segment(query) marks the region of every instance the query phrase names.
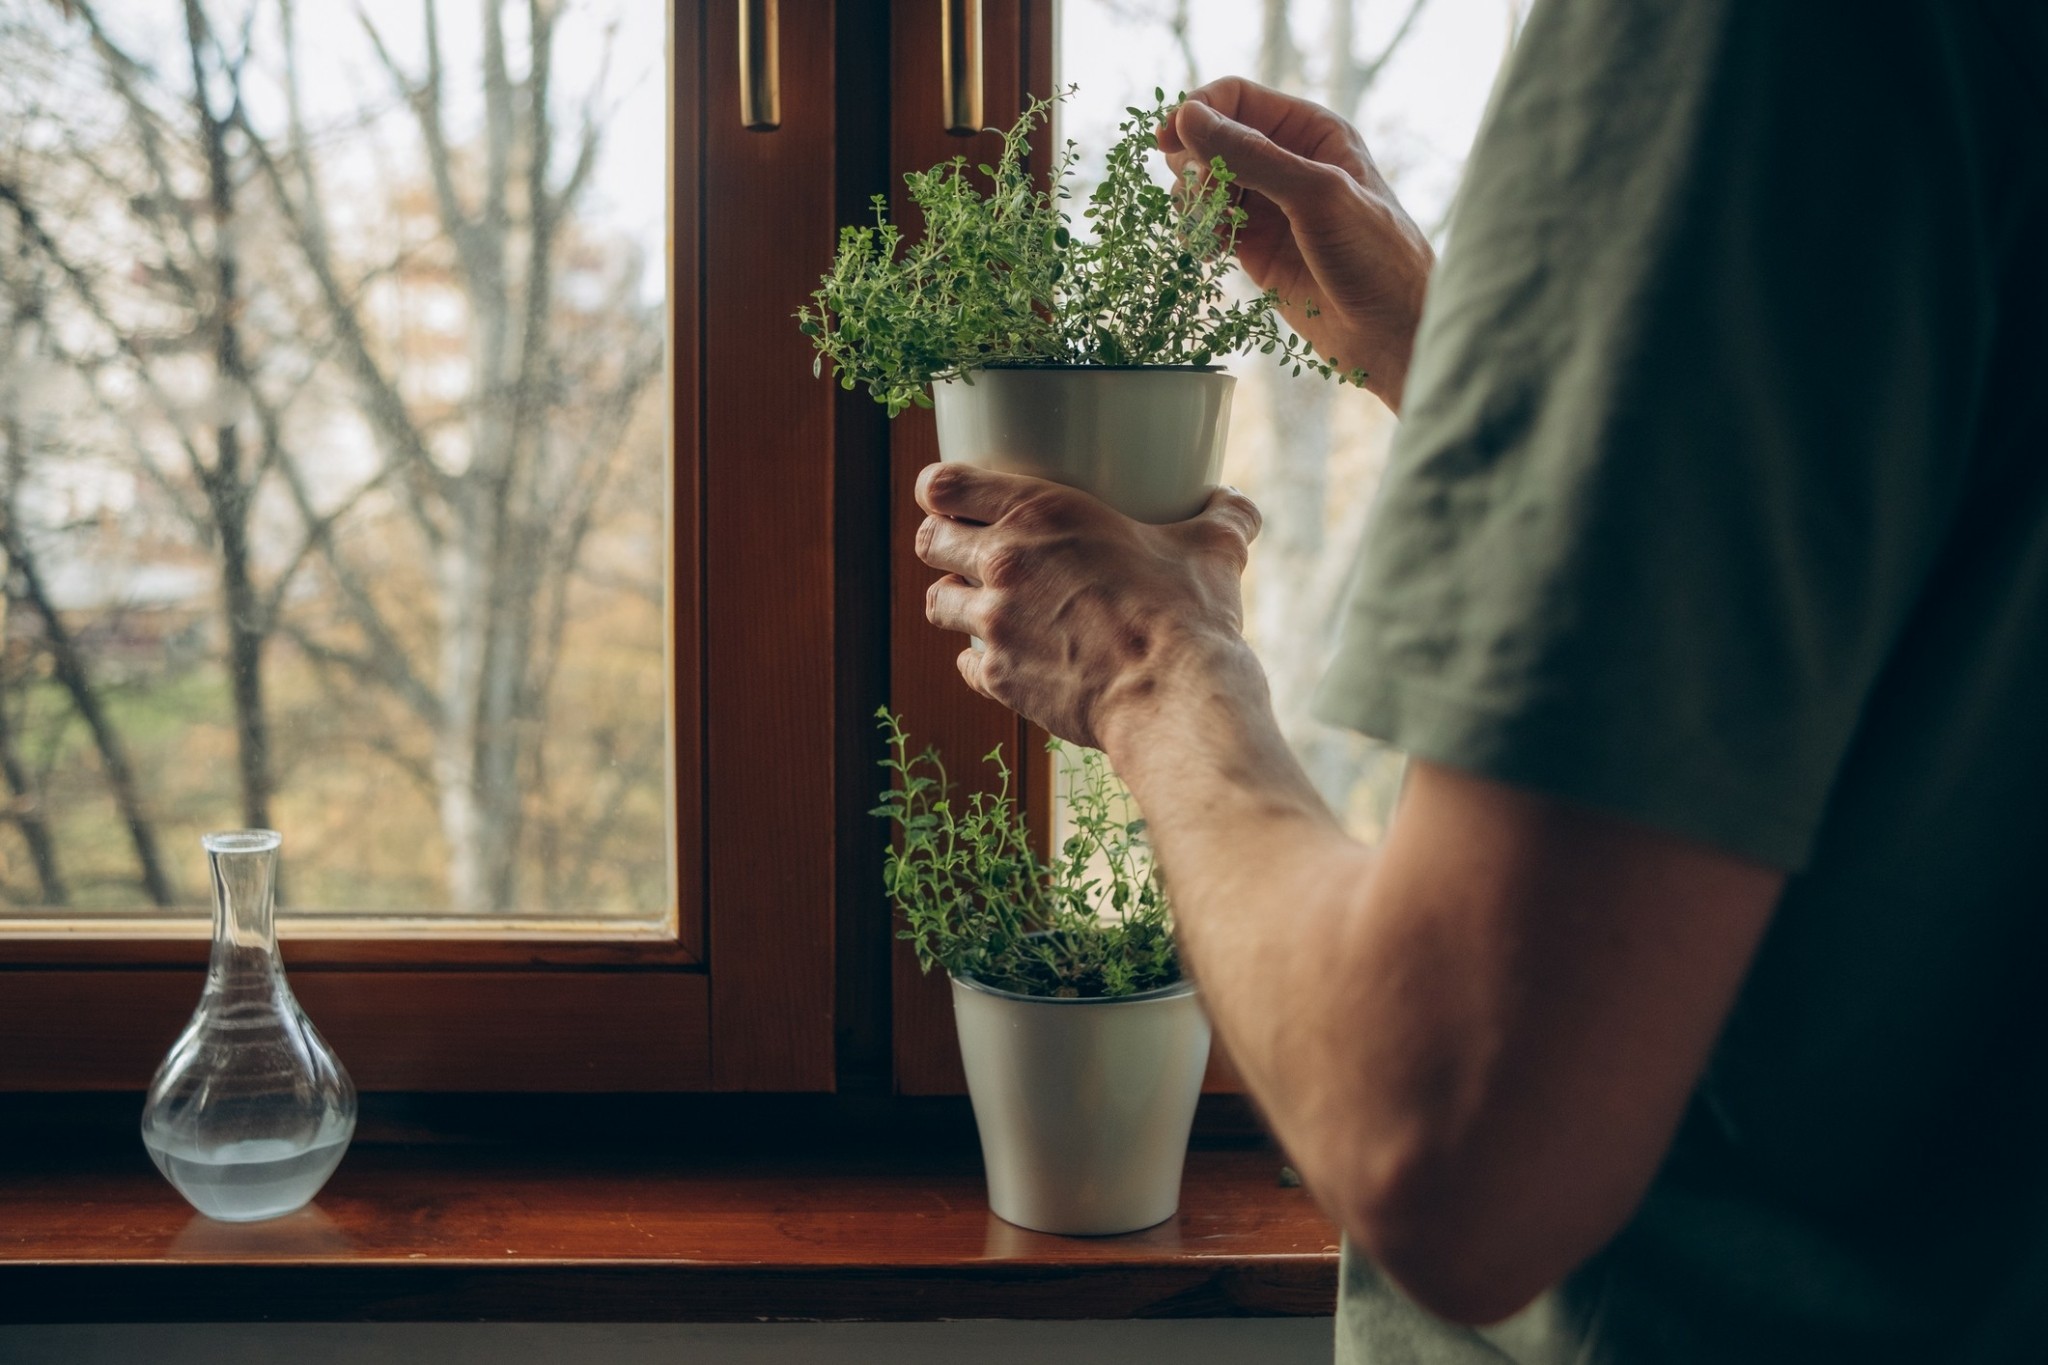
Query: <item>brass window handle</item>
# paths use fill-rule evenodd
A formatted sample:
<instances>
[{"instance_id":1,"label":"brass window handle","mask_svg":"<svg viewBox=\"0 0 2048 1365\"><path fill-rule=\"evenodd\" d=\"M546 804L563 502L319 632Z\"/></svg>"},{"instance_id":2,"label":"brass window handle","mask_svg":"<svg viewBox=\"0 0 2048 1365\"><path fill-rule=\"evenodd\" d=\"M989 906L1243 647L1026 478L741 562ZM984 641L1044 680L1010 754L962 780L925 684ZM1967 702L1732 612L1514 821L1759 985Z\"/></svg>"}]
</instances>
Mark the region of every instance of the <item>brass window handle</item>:
<instances>
[{"instance_id":1,"label":"brass window handle","mask_svg":"<svg viewBox=\"0 0 2048 1365\"><path fill-rule=\"evenodd\" d=\"M985 124L983 102L983 33L981 0L940 0L941 12L942 101L945 132L959 136L971 136L982 131Z\"/></svg>"},{"instance_id":2,"label":"brass window handle","mask_svg":"<svg viewBox=\"0 0 2048 1365\"><path fill-rule=\"evenodd\" d=\"M774 131L780 126L779 49L779 0L739 0L738 45L741 115L744 128L756 131Z\"/></svg>"}]
</instances>

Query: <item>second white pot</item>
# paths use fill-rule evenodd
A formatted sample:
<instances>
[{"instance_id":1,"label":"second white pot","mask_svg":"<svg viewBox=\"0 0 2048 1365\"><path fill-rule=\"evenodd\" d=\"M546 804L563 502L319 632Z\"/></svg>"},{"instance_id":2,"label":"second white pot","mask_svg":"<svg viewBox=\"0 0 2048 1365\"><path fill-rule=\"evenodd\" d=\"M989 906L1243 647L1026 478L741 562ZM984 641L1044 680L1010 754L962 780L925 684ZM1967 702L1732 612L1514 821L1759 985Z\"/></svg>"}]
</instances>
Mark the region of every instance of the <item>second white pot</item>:
<instances>
[{"instance_id":1,"label":"second white pot","mask_svg":"<svg viewBox=\"0 0 2048 1365\"><path fill-rule=\"evenodd\" d=\"M955 1018L984 1160L991 1208L1002 1219L1027 1228L1062 1234L1105 1235L1151 1227L1177 1211L1186 1148L1210 1048L1210 1029L1190 982L1120 999L1053 999L1012 994L969 979L952 977Z\"/></svg>"},{"instance_id":2,"label":"second white pot","mask_svg":"<svg viewBox=\"0 0 2048 1365\"><path fill-rule=\"evenodd\" d=\"M1220 477L1235 378L1213 367L1020 366L983 369L932 385L941 459L1038 477L1082 489L1136 520L1155 524L1183 520L1198 513Z\"/></svg>"}]
</instances>

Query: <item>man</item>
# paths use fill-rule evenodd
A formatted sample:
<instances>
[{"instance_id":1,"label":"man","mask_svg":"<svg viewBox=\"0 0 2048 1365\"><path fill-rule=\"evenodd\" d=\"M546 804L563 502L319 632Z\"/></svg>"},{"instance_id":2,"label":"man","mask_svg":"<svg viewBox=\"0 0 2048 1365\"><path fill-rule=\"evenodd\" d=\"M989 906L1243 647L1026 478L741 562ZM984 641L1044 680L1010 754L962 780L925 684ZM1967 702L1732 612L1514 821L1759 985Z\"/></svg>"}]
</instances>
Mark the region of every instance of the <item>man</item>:
<instances>
[{"instance_id":1,"label":"man","mask_svg":"<svg viewBox=\"0 0 2048 1365\"><path fill-rule=\"evenodd\" d=\"M2048 181L2048 21L2023 3L1544 0L1534 11L1472 157L1443 270L1407 220L1352 129L1318 107L1233 79L1197 91L1159 138L1172 164L1223 155L1249 192L1242 260L1324 355L1364 369L1403 423L1323 703L1327 714L1409 751L1409 780L1383 849L1350 841L1290 757L1240 629L1238 580L1259 516L1230 491L1185 525L1141 527L1070 489L947 465L924 472L931 621L987 641L959 655L967 683L1073 740L1104 748L1143 806L1172 887L1187 962L1254 1098L1348 1241L1339 1358L1364 1361L2032 1361L2048 1358L2048 1067L2039 986L2048 959Z\"/></svg>"}]
</instances>

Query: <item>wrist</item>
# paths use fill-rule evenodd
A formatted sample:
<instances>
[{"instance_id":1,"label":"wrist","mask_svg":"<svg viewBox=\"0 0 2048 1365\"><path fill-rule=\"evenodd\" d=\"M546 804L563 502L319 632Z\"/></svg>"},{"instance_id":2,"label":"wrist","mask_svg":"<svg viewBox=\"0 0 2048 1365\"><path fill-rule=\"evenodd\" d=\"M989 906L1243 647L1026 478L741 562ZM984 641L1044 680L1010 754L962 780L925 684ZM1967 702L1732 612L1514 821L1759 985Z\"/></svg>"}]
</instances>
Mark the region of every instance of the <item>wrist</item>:
<instances>
[{"instance_id":1,"label":"wrist","mask_svg":"<svg viewBox=\"0 0 2048 1365\"><path fill-rule=\"evenodd\" d=\"M1379 364L1367 375L1366 386L1397 418L1402 413L1405 391L1421 320L1421 297L1419 292L1412 306L1386 322L1380 330L1385 340Z\"/></svg>"},{"instance_id":2,"label":"wrist","mask_svg":"<svg viewBox=\"0 0 2048 1365\"><path fill-rule=\"evenodd\" d=\"M1155 824L1159 849L1179 848L1189 828L1207 829L1217 837L1232 837L1256 824L1270 835L1283 826L1317 830L1317 837L1343 832L1293 754L1273 712L1265 672L1241 634L1188 640L1177 651L1169 669L1138 679L1114 698L1105 695L1095 732L1112 768Z\"/></svg>"},{"instance_id":3,"label":"wrist","mask_svg":"<svg viewBox=\"0 0 2048 1365\"><path fill-rule=\"evenodd\" d=\"M1399 363L1387 363L1367 376L1365 387L1377 397L1389 411L1397 418L1401 415L1408 369L1406 354L1404 352Z\"/></svg>"},{"instance_id":4,"label":"wrist","mask_svg":"<svg viewBox=\"0 0 2048 1365\"><path fill-rule=\"evenodd\" d=\"M1368 377L1367 386L1396 417L1402 413L1405 388L1422 319L1430 276L1434 268L1434 254L1425 236L1403 218L1404 240L1407 247L1406 269L1399 273L1400 284L1392 284L1374 332L1382 339L1378 365Z\"/></svg>"},{"instance_id":5,"label":"wrist","mask_svg":"<svg viewBox=\"0 0 2048 1365\"><path fill-rule=\"evenodd\" d=\"M1242 726L1242 717L1271 708L1264 672L1241 633L1213 631L1182 634L1166 643L1150 659L1106 690L1097 706L1095 732L1114 769L1123 774L1156 749L1158 740L1177 735L1184 737L1196 726Z\"/></svg>"}]
</instances>

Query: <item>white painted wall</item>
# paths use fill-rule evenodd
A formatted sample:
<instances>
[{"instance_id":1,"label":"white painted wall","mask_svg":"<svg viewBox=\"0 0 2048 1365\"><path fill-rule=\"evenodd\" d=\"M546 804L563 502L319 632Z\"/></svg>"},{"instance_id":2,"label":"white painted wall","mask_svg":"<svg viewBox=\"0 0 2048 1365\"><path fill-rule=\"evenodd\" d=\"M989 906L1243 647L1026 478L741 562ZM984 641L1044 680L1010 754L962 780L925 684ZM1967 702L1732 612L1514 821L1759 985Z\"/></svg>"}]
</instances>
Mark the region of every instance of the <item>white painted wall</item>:
<instances>
[{"instance_id":1,"label":"white painted wall","mask_svg":"<svg viewBox=\"0 0 2048 1365\"><path fill-rule=\"evenodd\" d=\"M357 1324L124 1325L0 1327L0 1363L7 1365L390 1365L1049 1365L1330 1365L1333 1327L1329 1319L1171 1321L713 1325Z\"/></svg>"}]
</instances>

